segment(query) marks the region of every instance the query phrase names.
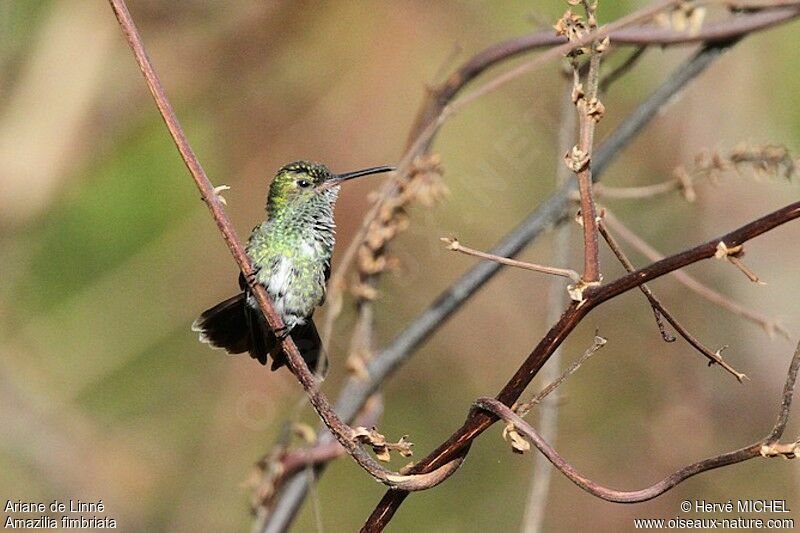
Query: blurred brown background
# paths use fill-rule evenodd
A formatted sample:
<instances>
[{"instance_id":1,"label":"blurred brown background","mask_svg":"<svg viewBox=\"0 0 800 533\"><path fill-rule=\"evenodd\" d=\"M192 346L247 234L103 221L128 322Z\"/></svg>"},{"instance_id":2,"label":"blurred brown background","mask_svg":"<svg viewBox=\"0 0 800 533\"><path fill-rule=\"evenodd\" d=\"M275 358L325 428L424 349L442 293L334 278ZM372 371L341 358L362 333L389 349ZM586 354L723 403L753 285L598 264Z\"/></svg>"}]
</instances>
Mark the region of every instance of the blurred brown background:
<instances>
[{"instance_id":1,"label":"blurred brown background","mask_svg":"<svg viewBox=\"0 0 800 533\"><path fill-rule=\"evenodd\" d=\"M236 291L236 268L169 138L106 1L0 0L0 496L12 500L104 499L107 512L127 531L242 531L250 526L247 479L299 402L301 390L287 371L270 373L247 357L226 357L197 343L189 325L199 311ZM341 2L130 0L130 8L183 125L213 181L230 185L227 209L243 237L262 216L267 181L282 164L302 157L323 161L337 171L397 162L426 85L489 44L552 24L567 7L563 1ZM746 261L769 285L756 287L730 266L710 261L689 269L697 277L755 309L780 318L793 338L770 340L762 330L702 300L667 278L651 287L711 347L730 345L726 358L752 379L741 386L682 343L662 343L645 300L635 291L593 312L565 346L568 361L584 351L597 327L610 343L563 387L558 450L585 474L615 488L639 488L692 461L750 443L767 432L774 420L788 362L800 330L797 271L800 228L795 222L749 244ZM468 108L446 124L437 142L451 196L438 209L413 209L411 225L394 248L402 268L384 279L378 304L378 338L384 343L474 261L443 250L438 237L453 234L473 248L487 249L550 192L561 153L556 146L563 81L554 62ZM409 433L421 457L459 426L475 396L495 394L546 329L546 277L508 269L486 286L387 384L382 432L390 437ZM727 150L740 142L785 144L796 155L800 145L800 78L794 46L800 25L794 23L745 40L716 64L646 129L603 178L608 185L655 184L705 148ZM464 468L443 486L409 498L391 525L394 531L514 531L520 527L534 457L511 454L497 427L476 442ZM650 503L627 507L598 501L555 474L544 527L551 531L631 529L633 517L674 518L681 500L786 499L800 521L798 465L777 460L758 460L702 475ZM677 251L731 229L799 197L797 184L774 178L755 179L747 173L698 186L698 201L689 205L677 194L644 201L609 201L605 203L662 252ZM346 531L358 528L385 490L350 461L333 463L315 492L325 531ZM655 49L604 98L608 118L599 125L600 140L691 52L691 48ZM337 209L340 254L357 227L379 178L346 187ZM325 386L332 394L345 375L343 364L352 316L347 304L333 340L333 370ZM646 4L632 1L600 1L601 23ZM521 256L547 264L552 239L544 237ZM310 505L305 506L296 530L317 528ZM606 280L622 272L607 253L602 257ZM582 263L574 226L571 267ZM785 436L799 432L796 412ZM307 408L301 418L315 423Z\"/></svg>"}]
</instances>

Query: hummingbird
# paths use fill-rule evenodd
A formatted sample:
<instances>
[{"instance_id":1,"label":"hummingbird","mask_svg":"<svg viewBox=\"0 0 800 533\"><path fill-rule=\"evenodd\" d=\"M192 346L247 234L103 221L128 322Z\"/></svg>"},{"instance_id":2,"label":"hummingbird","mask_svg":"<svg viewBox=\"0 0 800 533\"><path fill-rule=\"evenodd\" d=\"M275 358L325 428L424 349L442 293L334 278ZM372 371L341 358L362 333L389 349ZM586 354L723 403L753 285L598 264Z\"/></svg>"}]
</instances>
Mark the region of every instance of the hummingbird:
<instances>
[{"instance_id":1,"label":"hummingbird","mask_svg":"<svg viewBox=\"0 0 800 533\"><path fill-rule=\"evenodd\" d=\"M272 359L271 369L275 370L286 364L286 357L281 348L281 342L290 333L308 367L314 371L321 352L321 341L312 317L316 307L323 304L335 240L334 208L342 183L355 178L396 170L388 166L372 167L342 174L334 174L323 164L307 161L296 161L282 167L271 181L266 203L266 219L252 230L245 250L253 265L255 282L265 288L285 326L276 334L267 323L244 275L239 275L240 293L204 311L192 324L192 330L199 332L200 341L233 354L249 352L251 357L266 365L268 354Z\"/></svg>"}]
</instances>

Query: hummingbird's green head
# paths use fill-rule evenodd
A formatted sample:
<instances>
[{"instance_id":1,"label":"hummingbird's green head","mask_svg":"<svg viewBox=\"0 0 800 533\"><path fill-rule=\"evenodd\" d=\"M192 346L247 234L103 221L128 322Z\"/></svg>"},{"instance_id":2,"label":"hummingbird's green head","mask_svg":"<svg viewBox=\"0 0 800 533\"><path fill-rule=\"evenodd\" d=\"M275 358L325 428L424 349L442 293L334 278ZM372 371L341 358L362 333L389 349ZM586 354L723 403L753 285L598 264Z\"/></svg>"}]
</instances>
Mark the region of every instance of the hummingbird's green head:
<instances>
[{"instance_id":1,"label":"hummingbird's green head","mask_svg":"<svg viewBox=\"0 0 800 533\"><path fill-rule=\"evenodd\" d=\"M324 164L308 161L297 161L286 165L278 171L270 186L267 204L268 211L272 213L288 205L300 205L308 203L315 199L326 199L331 202L335 202L338 191L338 187L342 182L355 178L372 174L393 171L393 167L384 166L367 168L362 170L341 174L334 174Z\"/></svg>"}]
</instances>

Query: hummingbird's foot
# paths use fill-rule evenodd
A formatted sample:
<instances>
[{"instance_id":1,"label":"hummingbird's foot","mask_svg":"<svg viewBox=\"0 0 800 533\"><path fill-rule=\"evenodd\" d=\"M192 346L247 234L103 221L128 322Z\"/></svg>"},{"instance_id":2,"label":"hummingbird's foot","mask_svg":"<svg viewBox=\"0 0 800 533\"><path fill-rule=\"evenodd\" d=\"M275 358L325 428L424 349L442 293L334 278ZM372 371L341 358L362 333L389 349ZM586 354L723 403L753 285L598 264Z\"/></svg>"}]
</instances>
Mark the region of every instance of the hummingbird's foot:
<instances>
[{"instance_id":1,"label":"hummingbird's foot","mask_svg":"<svg viewBox=\"0 0 800 533\"><path fill-rule=\"evenodd\" d=\"M291 332L291 328L287 326L282 326L282 327L275 329L274 332L278 341L278 342L282 342L288 337Z\"/></svg>"},{"instance_id":2,"label":"hummingbird's foot","mask_svg":"<svg viewBox=\"0 0 800 533\"><path fill-rule=\"evenodd\" d=\"M245 277L249 285L255 285L257 282L257 274L259 273L260 269L256 267L253 267L252 271L248 274Z\"/></svg>"}]
</instances>

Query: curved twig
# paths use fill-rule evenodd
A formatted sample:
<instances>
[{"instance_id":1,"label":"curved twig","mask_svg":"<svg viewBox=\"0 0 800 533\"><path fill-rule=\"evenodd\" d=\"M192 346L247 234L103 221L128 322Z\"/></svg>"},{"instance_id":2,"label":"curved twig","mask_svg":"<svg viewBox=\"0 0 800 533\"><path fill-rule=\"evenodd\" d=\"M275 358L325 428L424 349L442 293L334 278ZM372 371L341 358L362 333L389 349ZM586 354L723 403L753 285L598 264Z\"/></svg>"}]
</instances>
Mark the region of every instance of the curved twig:
<instances>
[{"instance_id":1,"label":"curved twig","mask_svg":"<svg viewBox=\"0 0 800 533\"><path fill-rule=\"evenodd\" d=\"M652 499L668 491L689 478L703 472L755 458L780 455L789 458L795 458L800 442L795 442L789 445L776 446L786 427L793 397L800 360L800 345L799 343L790 364L783 392L777 421L767 436L749 446L701 460L682 468L658 482L643 489L632 491L620 491L603 486L582 475L542 438L534 428L510 408L494 398L480 398L474 403L475 407L485 410L513 425L517 431L525 435L554 466L578 486L593 495L604 500L617 503L637 503Z\"/></svg>"}]
</instances>

